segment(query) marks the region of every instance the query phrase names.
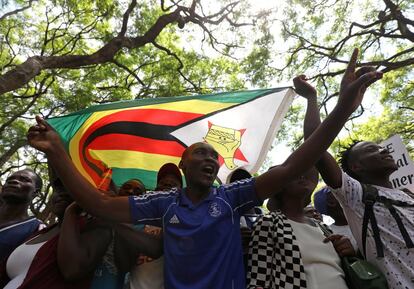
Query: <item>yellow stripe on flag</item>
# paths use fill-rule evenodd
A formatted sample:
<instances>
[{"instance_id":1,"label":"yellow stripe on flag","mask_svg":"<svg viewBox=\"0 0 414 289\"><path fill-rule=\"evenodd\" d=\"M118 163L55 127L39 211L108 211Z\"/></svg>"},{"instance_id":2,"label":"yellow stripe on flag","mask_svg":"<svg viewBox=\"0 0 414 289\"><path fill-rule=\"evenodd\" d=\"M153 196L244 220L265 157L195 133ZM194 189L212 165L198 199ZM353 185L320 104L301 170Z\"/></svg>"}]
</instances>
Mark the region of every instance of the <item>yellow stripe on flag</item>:
<instances>
[{"instance_id":1,"label":"yellow stripe on flag","mask_svg":"<svg viewBox=\"0 0 414 289\"><path fill-rule=\"evenodd\" d=\"M79 151L79 143L83 135L88 129L94 123L98 121L102 118L119 110L110 110L106 111L97 112L93 113L82 125L70 141L69 146L69 153L73 162L82 175L91 183L95 185L92 179L86 171L81 164L80 157L81 159L81 154Z\"/></svg>"},{"instance_id":2,"label":"yellow stripe on flag","mask_svg":"<svg viewBox=\"0 0 414 289\"><path fill-rule=\"evenodd\" d=\"M81 165L79 149L79 143L85 131L87 131L90 126L104 117L122 110L145 109L162 109L174 111L194 113L202 114L206 114L235 105L237 103L225 103L191 99L193 100L181 101L151 105L118 109L95 112L85 121L70 141L69 146L69 153L73 162L82 175L90 182L93 184L92 179ZM141 168L141 162L140 165L135 165L131 167ZM108 167L114 167L110 163ZM151 154L152 159L155 155ZM121 158L119 161L124 161ZM155 169L158 170L159 166Z\"/></svg>"},{"instance_id":3,"label":"yellow stripe on flag","mask_svg":"<svg viewBox=\"0 0 414 289\"><path fill-rule=\"evenodd\" d=\"M158 171L163 164L170 162L174 163L178 165L181 158L172 156L148 153L135 151L119 150L88 150L92 157L100 160L104 162L108 167L115 168L123 168L138 169L154 171Z\"/></svg>"},{"instance_id":4,"label":"yellow stripe on flag","mask_svg":"<svg viewBox=\"0 0 414 289\"><path fill-rule=\"evenodd\" d=\"M226 103L207 101L194 99L192 100L182 101L167 103L150 105L138 108L143 108L148 109L152 108L157 109L162 109L182 112L202 114L207 114L219 110L230 107L237 103Z\"/></svg>"}]
</instances>

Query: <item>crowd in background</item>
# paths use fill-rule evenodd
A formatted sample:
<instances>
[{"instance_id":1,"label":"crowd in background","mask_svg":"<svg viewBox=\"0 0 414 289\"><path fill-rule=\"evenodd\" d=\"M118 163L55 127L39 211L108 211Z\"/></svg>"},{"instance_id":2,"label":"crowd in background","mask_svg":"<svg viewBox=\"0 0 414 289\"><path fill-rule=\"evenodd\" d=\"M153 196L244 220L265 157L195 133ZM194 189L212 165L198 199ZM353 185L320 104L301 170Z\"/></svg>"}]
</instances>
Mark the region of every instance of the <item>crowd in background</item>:
<instances>
[{"instance_id":1,"label":"crowd in background","mask_svg":"<svg viewBox=\"0 0 414 289\"><path fill-rule=\"evenodd\" d=\"M37 118L37 124L28 131L28 139L31 146L45 153L56 175L51 180L53 191L50 203L58 222L47 226L37 219L28 215L28 209L33 199L42 188L42 179L31 168L12 173L3 185L0 196L0 286L7 289L26 288L67 288L196 289L283 288L354 289L345 275L342 259L346 257L357 257L368 260L383 273L390 288L414 288L414 201L412 193L392 188L389 177L398 167L388 151L375 143L367 141L356 142L342 152L339 163L326 151L351 114L361 102L366 88L383 76L372 68L356 69L357 49L352 56L343 78L337 105L324 121L320 121L316 91L302 74L294 79L296 93L307 99L307 109L304 124L304 142L283 164L273 167L259 177L253 177L244 169L237 169L230 176L227 184L212 186L219 169L218 154L213 147L205 143L196 143L185 149L179 166L168 162L158 170L157 187L149 192L138 178L129 180L117 188L114 184L109 191L99 191L80 175L67 155L56 133L43 119ZM329 226L323 223L321 215L330 216L334 221ZM315 192L320 175L327 186ZM363 229L365 221L369 225L366 234ZM262 210L265 199L267 209ZM368 207L372 212L367 218Z\"/></svg>"}]
</instances>

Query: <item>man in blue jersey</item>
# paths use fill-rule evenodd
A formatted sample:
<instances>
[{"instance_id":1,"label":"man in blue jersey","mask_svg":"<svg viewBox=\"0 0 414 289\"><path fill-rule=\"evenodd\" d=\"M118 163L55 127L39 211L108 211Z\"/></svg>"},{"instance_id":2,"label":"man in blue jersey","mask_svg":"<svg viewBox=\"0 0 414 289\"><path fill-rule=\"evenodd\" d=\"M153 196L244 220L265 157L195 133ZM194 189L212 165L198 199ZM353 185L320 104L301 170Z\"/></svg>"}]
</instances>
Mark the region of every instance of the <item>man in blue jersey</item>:
<instances>
[{"instance_id":1,"label":"man in blue jersey","mask_svg":"<svg viewBox=\"0 0 414 289\"><path fill-rule=\"evenodd\" d=\"M32 146L44 152L62 180L80 206L97 216L119 222L136 222L163 225L165 264L165 289L220 289L245 288L245 278L243 266L240 233L240 215L254 206L259 204L290 181L306 171L315 164L323 152L327 149L350 115L360 105L365 90L369 85L382 77L381 73L372 71L356 77L355 70L358 51L355 50L343 78L337 106L306 142L299 147L283 164L258 177L215 188L212 186L219 170L218 153L207 143L196 143L186 149L179 165L184 174L187 187L138 197L127 197L111 198L102 194L80 175L67 155L57 133L42 119L37 117L37 125L29 129L28 140Z\"/></svg>"}]
</instances>

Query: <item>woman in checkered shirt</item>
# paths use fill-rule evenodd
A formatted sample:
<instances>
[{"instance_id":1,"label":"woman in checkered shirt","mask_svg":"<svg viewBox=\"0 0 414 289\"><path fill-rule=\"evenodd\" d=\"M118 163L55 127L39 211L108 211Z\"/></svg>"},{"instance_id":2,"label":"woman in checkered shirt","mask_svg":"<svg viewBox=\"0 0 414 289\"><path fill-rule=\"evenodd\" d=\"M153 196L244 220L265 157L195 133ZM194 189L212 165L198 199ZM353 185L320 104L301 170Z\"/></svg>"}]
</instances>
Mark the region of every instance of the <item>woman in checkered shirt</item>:
<instances>
[{"instance_id":1,"label":"woman in checkered shirt","mask_svg":"<svg viewBox=\"0 0 414 289\"><path fill-rule=\"evenodd\" d=\"M309 204L311 194L318 183L318 174L316 169L312 169L291 182L272 198L269 200L268 207L271 213L260 218L254 227L250 245L247 277L248 281L247 288L252 289L264 288L268 289L283 288L347 289L343 271L340 265L340 257L356 254L348 238L338 235L332 235L326 238L316 220L305 217L303 208Z\"/></svg>"}]
</instances>

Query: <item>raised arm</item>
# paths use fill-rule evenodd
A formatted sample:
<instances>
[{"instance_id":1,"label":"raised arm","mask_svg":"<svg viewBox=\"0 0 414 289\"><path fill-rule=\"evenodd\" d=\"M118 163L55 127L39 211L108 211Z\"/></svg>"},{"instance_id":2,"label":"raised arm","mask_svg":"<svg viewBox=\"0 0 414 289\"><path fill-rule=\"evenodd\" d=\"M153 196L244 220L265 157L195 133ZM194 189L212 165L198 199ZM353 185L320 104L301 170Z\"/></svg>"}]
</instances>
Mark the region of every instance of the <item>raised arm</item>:
<instances>
[{"instance_id":1,"label":"raised arm","mask_svg":"<svg viewBox=\"0 0 414 289\"><path fill-rule=\"evenodd\" d=\"M293 82L295 87L296 92L301 96L307 99L307 108L305 116L304 125L304 140L308 139L310 135L314 132L321 123L320 118L319 110L317 104L317 96L316 89L309 84L306 79L305 75L301 75L294 78ZM317 161L316 166L326 184L334 188L340 187L342 184L342 175L341 170L336 161L326 150L322 155L319 161Z\"/></svg>"},{"instance_id":2,"label":"raised arm","mask_svg":"<svg viewBox=\"0 0 414 289\"><path fill-rule=\"evenodd\" d=\"M59 238L57 254L57 260L60 271L67 281L72 281L80 279L91 273L99 263L107 248L112 238L111 232L109 227L98 227L88 228L83 232L81 233L78 221L79 215L78 217L79 208L76 203L73 203L66 208L64 219L62 223Z\"/></svg>"},{"instance_id":3,"label":"raised arm","mask_svg":"<svg viewBox=\"0 0 414 289\"><path fill-rule=\"evenodd\" d=\"M131 222L128 197L120 197L114 198L102 193L85 179L78 171L67 154L58 134L54 130L45 120L36 116L37 125L30 128L27 136L29 144L33 147L45 153L51 165L55 170L62 182L76 202L83 208L93 215L112 221L125 222Z\"/></svg>"},{"instance_id":4,"label":"raised arm","mask_svg":"<svg viewBox=\"0 0 414 289\"><path fill-rule=\"evenodd\" d=\"M359 50L355 49L342 79L338 102L334 109L305 142L296 150L295 150L283 164L257 177L255 185L258 197L262 199L266 199L279 190L292 179L300 175L313 166L321 158L322 154L326 151L349 117L356 109L360 105L366 88L371 84L382 77L382 72L370 71L359 76L355 73L356 61Z\"/></svg>"}]
</instances>

